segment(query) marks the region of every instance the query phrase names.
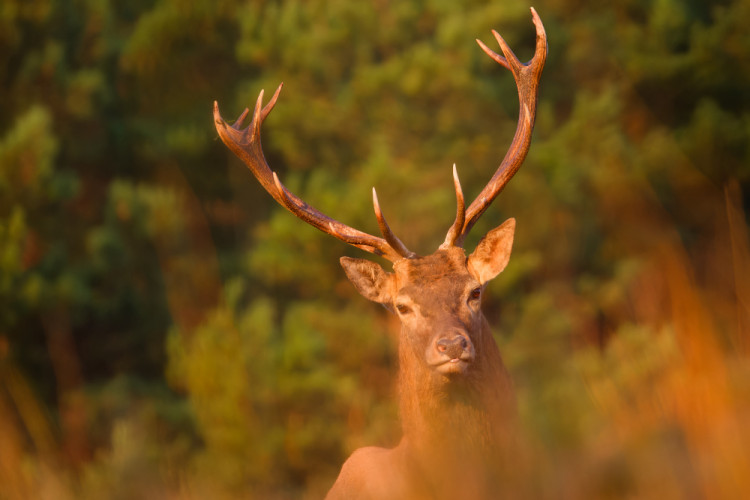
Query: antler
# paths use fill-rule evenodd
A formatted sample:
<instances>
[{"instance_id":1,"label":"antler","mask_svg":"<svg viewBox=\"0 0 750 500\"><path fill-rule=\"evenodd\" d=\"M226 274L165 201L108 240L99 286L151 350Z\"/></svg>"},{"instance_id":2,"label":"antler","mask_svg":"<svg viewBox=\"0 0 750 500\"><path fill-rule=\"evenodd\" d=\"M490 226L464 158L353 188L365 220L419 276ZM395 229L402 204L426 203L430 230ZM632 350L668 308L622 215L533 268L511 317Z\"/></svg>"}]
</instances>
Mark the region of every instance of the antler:
<instances>
[{"instance_id":1,"label":"antler","mask_svg":"<svg viewBox=\"0 0 750 500\"><path fill-rule=\"evenodd\" d=\"M393 262L406 258L417 257L393 233L384 218L374 188L373 193L374 209L383 238L364 233L327 216L311 206L283 186L275 173L269 168L262 150L260 130L263 122L275 105L283 84L280 84L268 104L262 105L264 91L260 92L253 113L251 124L242 130L242 123L250 112L246 108L233 125L228 125L219 112L218 103L214 102L214 116L216 128L223 142L248 166L265 190L280 204L299 218L318 229L360 249L382 256ZM441 247L462 246L466 236L475 223L520 167L528 152L535 119L539 80L547 55L547 40L545 30L535 8L530 8L537 35L535 54L527 64L521 63L497 31L492 31L504 56L495 53L479 40L478 44L493 60L512 72L517 85L520 105L518 125L512 142L502 162L488 183L467 209L454 164L453 173L457 199L457 216Z\"/></svg>"},{"instance_id":2,"label":"antler","mask_svg":"<svg viewBox=\"0 0 750 500\"><path fill-rule=\"evenodd\" d=\"M452 246L462 246L465 237L476 222L520 167L528 153L535 119L539 82L547 54L547 38L542 22L533 6L531 12L536 31L536 46L533 58L526 64L521 63L501 36L494 29L492 32L499 45L504 57L494 52L478 39L477 42L484 52L499 64L512 72L517 85L520 105L517 129L509 149L500 165L488 183L467 209L463 210L464 202L454 165L454 178L458 202L458 214L456 220L450 229L441 248Z\"/></svg>"},{"instance_id":3,"label":"antler","mask_svg":"<svg viewBox=\"0 0 750 500\"><path fill-rule=\"evenodd\" d=\"M355 229L325 215L305 202L282 185L275 172L271 171L265 159L262 149L260 131L263 122L275 105L283 84L281 83L266 106L262 107L264 91L260 92L254 110L250 125L244 129L240 128L249 111L247 108L230 127L220 115L218 103L214 101L214 117L216 129L225 145L246 164L263 187L276 201L300 219L322 231L356 247L383 257L393 262L406 258L416 257L393 233L382 215L376 195L373 188L373 203L378 223L384 238L373 236Z\"/></svg>"}]
</instances>

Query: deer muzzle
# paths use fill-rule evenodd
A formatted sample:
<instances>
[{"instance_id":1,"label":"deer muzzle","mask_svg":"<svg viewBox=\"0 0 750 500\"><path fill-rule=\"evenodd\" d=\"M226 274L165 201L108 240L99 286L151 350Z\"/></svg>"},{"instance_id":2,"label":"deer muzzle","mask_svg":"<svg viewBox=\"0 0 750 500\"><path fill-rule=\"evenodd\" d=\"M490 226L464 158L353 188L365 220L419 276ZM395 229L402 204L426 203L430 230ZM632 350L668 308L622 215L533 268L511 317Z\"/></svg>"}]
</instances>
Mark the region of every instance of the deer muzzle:
<instances>
[{"instance_id":1,"label":"deer muzzle","mask_svg":"<svg viewBox=\"0 0 750 500\"><path fill-rule=\"evenodd\" d=\"M438 372L446 374L459 373L463 373L474 360L475 356L475 352L474 347L471 341L467 336L460 333L451 332L450 334L441 336L435 340L433 347L428 354L428 361Z\"/></svg>"}]
</instances>

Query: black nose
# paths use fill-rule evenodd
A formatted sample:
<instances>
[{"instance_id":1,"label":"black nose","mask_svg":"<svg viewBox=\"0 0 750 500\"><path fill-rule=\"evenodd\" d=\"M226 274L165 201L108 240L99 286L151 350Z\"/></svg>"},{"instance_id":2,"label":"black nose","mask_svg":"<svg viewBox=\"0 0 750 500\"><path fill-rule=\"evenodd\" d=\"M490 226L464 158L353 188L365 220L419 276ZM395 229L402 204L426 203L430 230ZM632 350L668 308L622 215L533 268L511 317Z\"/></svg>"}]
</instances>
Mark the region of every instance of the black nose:
<instances>
[{"instance_id":1,"label":"black nose","mask_svg":"<svg viewBox=\"0 0 750 500\"><path fill-rule=\"evenodd\" d=\"M452 338L453 339L443 338L439 339L436 344L437 350L452 359L458 359L468 347L468 343L467 339L460 335Z\"/></svg>"}]
</instances>

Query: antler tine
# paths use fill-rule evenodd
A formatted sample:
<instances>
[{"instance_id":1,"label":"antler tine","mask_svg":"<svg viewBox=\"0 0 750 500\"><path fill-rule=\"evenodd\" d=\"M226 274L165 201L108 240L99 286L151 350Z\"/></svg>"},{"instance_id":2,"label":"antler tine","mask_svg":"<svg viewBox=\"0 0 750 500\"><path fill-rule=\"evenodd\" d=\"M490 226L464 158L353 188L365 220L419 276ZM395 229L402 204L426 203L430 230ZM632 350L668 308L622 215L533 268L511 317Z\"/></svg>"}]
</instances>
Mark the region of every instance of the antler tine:
<instances>
[{"instance_id":1,"label":"antler tine","mask_svg":"<svg viewBox=\"0 0 750 500\"><path fill-rule=\"evenodd\" d=\"M497 54L480 41L479 46L497 63L510 70L514 77L518 90L520 108L517 129L511 144L502 162L488 183L466 210L465 221L462 229L454 241L454 245L461 246L465 237L476 222L520 167L528 153L535 119L539 82L547 54L547 36L542 22L533 6L531 12L537 35L534 55L528 63L522 64L501 36L493 30L494 35L504 56Z\"/></svg>"},{"instance_id":2,"label":"antler tine","mask_svg":"<svg viewBox=\"0 0 750 500\"><path fill-rule=\"evenodd\" d=\"M379 227L383 236L390 246L392 248L400 255L405 258L413 258L417 256L414 252L411 252L397 236L393 233L383 215L381 210L375 188L373 186L372 190L374 210Z\"/></svg>"},{"instance_id":3,"label":"antler tine","mask_svg":"<svg viewBox=\"0 0 750 500\"><path fill-rule=\"evenodd\" d=\"M494 60L499 64L509 70L511 70L511 67L506 58L496 53L480 40L476 38L476 41L482 50ZM503 38L494 30L492 30L492 33L501 45L501 48L505 43Z\"/></svg>"},{"instance_id":4,"label":"antler tine","mask_svg":"<svg viewBox=\"0 0 750 500\"><path fill-rule=\"evenodd\" d=\"M453 165L453 176L455 191L456 191L457 207L456 219L447 234L445 241L439 248L446 248L451 246L455 246L456 239L458 238L464 226L465 218L465 202L455 162Z\"/></svg>"},{"instance_id":5,"label":"antler tine","mask_svg":"<svg viewBox=\"0 0 750 500\"><path fill-rule=\"evenodd\" d=\"M392 247L388 240L359 231L325 215L305 202L282 185L275 172L272 172L265 159L261 143L261 125L275 105L283 85L281 83L267 104L262 106L264 91L260 92L254 109L250 125L242 130L242 123L248 114L247 108L231 126L222 118L216 100L213 111L215 124L218 134L227 147L244 162L265 190L281 205L302 220L322 231L352 245L395 262L405 257L403 244L397 248ZM399 240L391 233L395 242Z\"/></svg>"},{"instance_id":6,"label":"antler tine","mask_svg":"<svg viewBox=\"0 0 750 500\"><path fill-rule=\"evenodd\" d=\"M274 107L279 96L283 86L283 81L277 88L272 97L266 105L266 106L262 108L260 115L259 126L263 122ZM261 90L258 103L256 105L256 110L262 102L263 90Z\"/></svg>"}]
</instances>

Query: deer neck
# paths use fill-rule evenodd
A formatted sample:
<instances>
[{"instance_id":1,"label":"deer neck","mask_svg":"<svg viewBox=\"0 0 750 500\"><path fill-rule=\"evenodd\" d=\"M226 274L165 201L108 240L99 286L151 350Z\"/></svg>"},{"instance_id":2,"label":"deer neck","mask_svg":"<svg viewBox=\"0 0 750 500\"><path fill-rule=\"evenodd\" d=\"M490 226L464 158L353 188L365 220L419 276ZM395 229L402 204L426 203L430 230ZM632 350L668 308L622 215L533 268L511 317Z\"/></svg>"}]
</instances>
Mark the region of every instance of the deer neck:
<instances>
[{"instance_id":1,"label":"deer neck","mask_svg":"<svg viewBox=\"0 0 750 500\"><path fill-rule=\"evenodd\" d=\"M462 450L488 450L497 447L499 430L515 412L511 385L499 352L486 321L483 319L477 344L478 356L469 373L459 377L449 377L438 374L423 363L420 358L402 343L399 348L400 368L399 376L400 408L404 440L416 454L425 455L453 453Z\"/></svg>"}]
</instances>

